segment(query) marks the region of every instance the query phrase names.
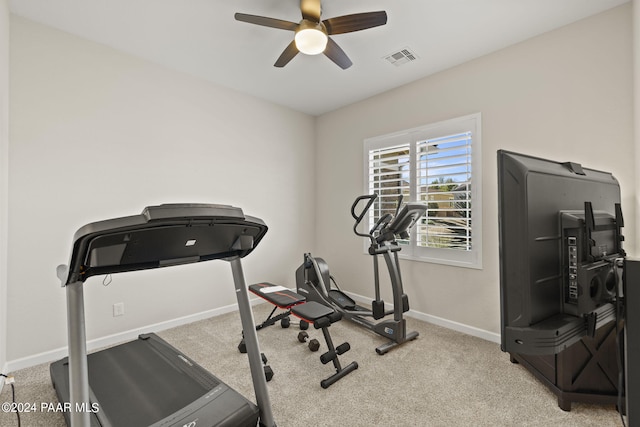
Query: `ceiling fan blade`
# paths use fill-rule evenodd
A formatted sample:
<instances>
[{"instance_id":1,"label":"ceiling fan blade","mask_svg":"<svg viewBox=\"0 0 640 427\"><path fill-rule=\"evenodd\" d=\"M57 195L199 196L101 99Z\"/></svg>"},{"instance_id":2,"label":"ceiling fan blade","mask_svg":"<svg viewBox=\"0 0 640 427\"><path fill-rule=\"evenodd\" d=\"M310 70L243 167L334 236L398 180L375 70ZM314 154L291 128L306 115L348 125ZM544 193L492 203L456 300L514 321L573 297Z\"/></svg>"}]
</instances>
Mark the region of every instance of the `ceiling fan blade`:
<instances>
[{"instance_id":1,"label":"ceiling fan blade","mask_svg":"<svg viewBox=\"0 0 640 427\"><path fill-rule=\"evenodd\" d=\"M253 24L279 29L295 31L298 26L298 23L266 17L239 13L234 14L236 20Z\"/></svg>"},{"instance_id":2,"label":"ceiling fan blade","mask_svg":"<svg viewBox=\"0 0 640 427\"><path fill-rule=\"evenodd\" d=\"M320 22L321 10L321 0L300 0L300 8L302 13L302 17L305 19L316 22Z\"/></svg>"},{"instance_id":3,"label":"ceiling fan blade","mask_svg":"<svg viewBox=\"0 0 640 427\"><path fill-rule=\"evenodd\" d=\"M352 65L352 61L348 57L344 51L329 37L327 45L324 54L336 64L343 69L347 69Z\"/></svg>"},{"instance_id":4,"label":"ceiling fan blade","mask_svg":"<svg viewBox=\"0 0 640 427\"><path fill-rule=\"evenodd\" d=\"M279 68L283 67L287 64L297 55L299 51L296 46L293 40L285 49L275 63L274 66Z\"/></svg>"},{"instance_id":5,"label":"ceiling fan blade","mask_svg":"<svg viewBox=\"0 0 640 427\"><path fill-rule=\"evenodd\" d=\"M342 34L366 29L378 26L385 25L387 21L387 15L385 11L379 11L375 12L359 13L357 14L347 15L331 18L323 21L329 35Z\"/></svg>"}]
</instances>

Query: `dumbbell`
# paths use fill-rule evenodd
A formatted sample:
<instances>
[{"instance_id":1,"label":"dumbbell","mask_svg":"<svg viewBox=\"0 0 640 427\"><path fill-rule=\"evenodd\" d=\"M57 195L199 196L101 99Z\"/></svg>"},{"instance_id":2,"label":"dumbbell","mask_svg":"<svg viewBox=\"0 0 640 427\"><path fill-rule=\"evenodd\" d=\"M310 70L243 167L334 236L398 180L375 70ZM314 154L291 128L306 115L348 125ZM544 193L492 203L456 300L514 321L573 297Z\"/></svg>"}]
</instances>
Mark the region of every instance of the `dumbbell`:
<instances>
[{"instance_id":1,"label":"dumbbell","mask_svg":"<svg viewBox=\"0 0 640 427\"><path fill-rule=\"evenodd\" d=\"M269 382L273 377L274 373L272 369L269 365L267 365L263 367L265 375L266 381Z\"/></svg>"},{"instance_id":2,"label":"dumbbell","mask_svg":"<svg viewBox=\"0 0 640 427\"><path fill-rule=\"evenodd\" d=\"M289 317L284 317L286 318L281 319L281 327L284 328L289 328L291 324L291 321ZM305 321L301 320L300 319L299 326L301 330L306 330L309 328L309 324Z\"/></svg>"},{"instance_id":3,"label":"dumbbell","mask_svg":"<svg viewBox=\"0 0 640 427\"><path fill-rule=\"evenodd\" d=\"M268 364L267 366L267 358L264 353L261 353L261 358L264 366L263 367L265 375L266 381L270 381L273 377L274 373L272 369ZM244 339L244 337L238 346L238 350L242 353L247 353L246 344Z\"/></svg>"},{"instance_id":4,"label":"dumbbell","mask_svg":"<svg viewBox=\"0 0 640 427\"><path fill-rule=\"evenodd\" d=\"M320 346L320 344L318 340L314 338L310 340L308 346L310 350L314 352L319 350ZM306 342L309 337L308 333L304 331L300 331L298 335L298 341L302 343Z\"/></svg>"},{"instance_id":5,"label":"dumbbell","mask_svg":"<svg viewBox=\"0 0 640 427\"><path fill-rule=\"evenodd\" d=\"M285 317L281 319L281 327L284 328L289 328L290 324L290 319L289 317Z\"/></svg>"},{"instance_id":6,"label":"dumbbell","mask_svg":"<svg viewBox=\"0 0 640 427\"><path fill-rule=\"evenodd\" d=\"M267 365L268 360L265 354L261 352L261 357L264 367L263 365L264 374L265 372L265 377L267 382L271 380L273 377L274 373L272 369L269 365Z\"/></svg>"}]
</instances>

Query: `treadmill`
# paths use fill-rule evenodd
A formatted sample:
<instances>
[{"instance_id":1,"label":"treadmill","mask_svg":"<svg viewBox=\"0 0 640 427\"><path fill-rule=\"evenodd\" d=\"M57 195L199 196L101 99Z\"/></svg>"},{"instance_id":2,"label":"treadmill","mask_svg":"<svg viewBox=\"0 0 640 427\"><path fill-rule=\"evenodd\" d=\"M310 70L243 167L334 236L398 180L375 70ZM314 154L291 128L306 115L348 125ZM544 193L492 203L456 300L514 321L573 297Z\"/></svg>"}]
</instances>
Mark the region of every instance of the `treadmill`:
<instances>
[{"instance_id":1,"label":"treadmill","mask_svg":"<svg viewBox=\"0 0 640 427\"><path fill-rule=\"evenodd\" d=\"M263 220L245 215L240 208L224 205L196 204L164 204L145 208L141 214L87 224L76 232L69 264L58 266L57 273L67 296L67 319L69 356L51 364L50 370L52 382L59 400L65 407L64 417L71 427L104 426L124 427L159 426L275 426L246 284L240 259L251 253L268 230ZM230 262L257 404L251 402L155 334L142 334L135 340L87 355L84 312L83 284L91 276L172 266L219 259Z\"/></svg>"}]
</instances>

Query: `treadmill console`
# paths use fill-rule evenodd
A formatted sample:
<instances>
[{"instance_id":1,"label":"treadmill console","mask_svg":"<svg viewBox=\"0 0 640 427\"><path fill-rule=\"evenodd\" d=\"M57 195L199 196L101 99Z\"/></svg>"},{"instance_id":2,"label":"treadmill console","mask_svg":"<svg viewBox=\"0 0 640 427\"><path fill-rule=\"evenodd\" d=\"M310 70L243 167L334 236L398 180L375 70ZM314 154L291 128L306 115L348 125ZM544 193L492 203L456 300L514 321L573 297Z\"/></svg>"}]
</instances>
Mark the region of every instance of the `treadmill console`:
<instances>
[{"instance_id":1,"label":"treadmill console","mask_svg":"<svg viewBox=\"0 0 640 427\"><path fill-rule=\"evenodd\" d=\"M237 256L243 257L249 254L266 233L267 227L262 220L244 215L240 208L225 205L203 204L165 204L145 208L141 215L118 218L89 224L79 229L74 236L74 246L66 284L85 280L94 275L131 271L226 258Z\"/></svg>"}]
</instances>

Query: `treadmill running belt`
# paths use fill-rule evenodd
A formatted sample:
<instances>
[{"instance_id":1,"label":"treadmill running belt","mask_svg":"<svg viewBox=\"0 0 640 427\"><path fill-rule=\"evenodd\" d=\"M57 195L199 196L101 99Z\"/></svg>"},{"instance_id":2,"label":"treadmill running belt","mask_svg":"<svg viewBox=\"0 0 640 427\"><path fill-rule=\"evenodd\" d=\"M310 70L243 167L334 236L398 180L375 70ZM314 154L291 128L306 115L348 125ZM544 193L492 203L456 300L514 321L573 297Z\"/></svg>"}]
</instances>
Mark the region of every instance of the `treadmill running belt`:
<instances>
[{"instance_id":1,"label":"treadmill running belt","mask_svg":"<svg viewBox=\"0 0 640 427\"><path fill-rule=\"evenodd\" d=\"M216 381L208 387L199 381L195 381L191 373L195 365L190 366L176 354L163 354L143 340L139 339L126 344L114 347L106 351L90 354L88 358L90 386L100 404L100 410L109 415L110 421L116 426L132 425L139 426L150 425L162 419L199 398L220 383ZM114 384L119 384L118 388L113 388Z\"/></svg>"},{"instance_id":2,"label":"treadmill running belt","mask_svg":"<svg viewBox=\"0 0 640 427\"><path fill-rule=\"evenodd\" d=\"M97 418L102 420L94 425L109 425L117 427L132 427L149 426L159 422L163 425L183 425L185 417L194 417L198 408L202 408L199 417L207 425L256 425L258 417L257 407L155 334L146 334L135 340L88 355L88 371L90 388L99 406ZM68 366L66 358L52 365L52 376L63 382L68 383ZM68 395L61 397L60 392L68 393L66 384L58 384L54 381L60 400L68 401Z\"/></svg>"}]
</instances>

